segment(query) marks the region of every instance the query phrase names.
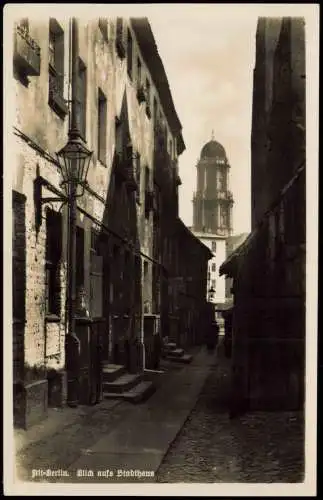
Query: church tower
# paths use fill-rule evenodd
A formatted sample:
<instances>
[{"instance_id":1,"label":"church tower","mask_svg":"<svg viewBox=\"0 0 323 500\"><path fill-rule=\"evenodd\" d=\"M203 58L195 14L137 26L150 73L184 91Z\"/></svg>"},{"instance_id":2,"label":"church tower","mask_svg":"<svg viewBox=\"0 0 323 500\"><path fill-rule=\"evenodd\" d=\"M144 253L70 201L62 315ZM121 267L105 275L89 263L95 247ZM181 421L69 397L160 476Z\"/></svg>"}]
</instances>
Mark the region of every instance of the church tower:
<instances>
[{"instance_id":1,"label":"church tower","mask_svg":"<svg viewBox=\"0 0 323 500\"><path fill-rule=\"evenodd\" d=\"M226 237L232 235L232 213L233 199L231 191L228 188L229 172L230 166L227 159L225 151L222 145L215 141L212 132L212 140L205 144L201 151L200 158L197 164L197 189L193 201L193 230L197 232L207 233L211 233Z\"/></svg>"}]
</instances>

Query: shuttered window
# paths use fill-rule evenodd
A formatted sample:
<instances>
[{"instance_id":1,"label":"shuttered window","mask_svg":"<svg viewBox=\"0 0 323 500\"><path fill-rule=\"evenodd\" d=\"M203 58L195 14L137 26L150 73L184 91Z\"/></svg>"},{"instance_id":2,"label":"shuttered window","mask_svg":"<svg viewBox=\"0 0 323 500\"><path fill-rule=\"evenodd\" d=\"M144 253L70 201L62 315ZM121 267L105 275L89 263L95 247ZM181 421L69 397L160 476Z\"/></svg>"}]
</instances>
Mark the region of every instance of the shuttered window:
<instances>
[{"instance_id":1,"label":"shuttered window","mask_svg":"<svg viewBox=\"0 0 323 500\"><path fill-rule=\"evenodd\" d=\"M49 24L49 80L50 90L63 96L64 84L64 31L55 19L51 18Z\"/></svg>"},{"instance_id":2,"label":"shuttered window","mask_svg":"<svg viewBox=\"0 0 323 500\"><path fill-rule=\"evenodd\" d=\"M92 230L91 235L90 265L90 310L92 318L97 318L102 317L103 313L103 257L99 255L99 251L97 243L98 237L98 233L94 230Z\"/></svg>"}]
</instances>

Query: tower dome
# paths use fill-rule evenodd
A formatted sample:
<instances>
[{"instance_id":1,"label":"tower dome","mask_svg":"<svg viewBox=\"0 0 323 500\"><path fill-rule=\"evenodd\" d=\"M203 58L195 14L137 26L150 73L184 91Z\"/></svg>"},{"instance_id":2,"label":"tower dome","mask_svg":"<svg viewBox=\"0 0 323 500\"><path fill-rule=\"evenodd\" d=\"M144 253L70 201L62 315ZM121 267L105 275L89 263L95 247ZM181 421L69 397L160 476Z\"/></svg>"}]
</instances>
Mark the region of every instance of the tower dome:
<instances>
[{"instance_id":1,"label":"tower dome","mask_svg":"<svg viewBox=\"0 0 323 500\"><path fill-rule=\"evenodd\" d=\"M222 145L213 139L212 140L205 144L202 149L201 152L201 156L200 154L201 159L206 158L210 158L220 157L218 156L225 158L226 156L225 150Z\"/></svg>"}]
</instances>

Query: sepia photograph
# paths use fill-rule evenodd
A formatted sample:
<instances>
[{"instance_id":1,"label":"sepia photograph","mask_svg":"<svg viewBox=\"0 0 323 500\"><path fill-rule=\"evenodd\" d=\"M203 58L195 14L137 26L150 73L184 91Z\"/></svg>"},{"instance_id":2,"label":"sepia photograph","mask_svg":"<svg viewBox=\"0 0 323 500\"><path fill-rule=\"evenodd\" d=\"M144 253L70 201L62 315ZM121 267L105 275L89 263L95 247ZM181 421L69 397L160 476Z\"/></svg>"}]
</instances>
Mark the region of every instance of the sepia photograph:
<instances>
[{"instance_id":1,"label":"sepia photograph","mask_svg":"<svg viewBox=\"0 0 323 500\"><path fill-rule=\"evenodd\" d=\"M319 4L43 4L7 4L4 9L4 166L4 304L4 486L6 495L32 495L253 496L316 496L317 345Z\"/></svg>"}]
</instances>

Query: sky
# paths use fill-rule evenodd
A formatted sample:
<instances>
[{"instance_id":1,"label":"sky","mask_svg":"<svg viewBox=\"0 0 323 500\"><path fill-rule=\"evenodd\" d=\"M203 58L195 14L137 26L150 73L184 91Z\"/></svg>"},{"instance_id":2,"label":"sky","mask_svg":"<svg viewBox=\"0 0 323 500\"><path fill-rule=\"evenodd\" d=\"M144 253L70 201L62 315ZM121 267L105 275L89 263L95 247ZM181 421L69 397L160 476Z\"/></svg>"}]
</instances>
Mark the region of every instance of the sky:
<instances>
[{"instance_id":1,"label":"sky","mask_svg":"<svg viewBox=\"0 0 323 500\"><path fill-rule=\"evenodd\" d=\"M224 146L230 165L229 184L234 196L233 219L233 233L250 232L250 155L253 73L255 54L256 14L241 15L241 10L230 9L211 4L199 9L189 9L178 11L165 10L165 15L149 14L149 19L165 69L168 79L176 110L183 127L183 136L186 149L179 159L179 170L182 183L179 193L179 206L180 216L187 226L192 225L193 209L192 203L193 193L196 188L196 165L203 145L211 139L213 129L215 139Z\"/></svg>"}]
</instances>

